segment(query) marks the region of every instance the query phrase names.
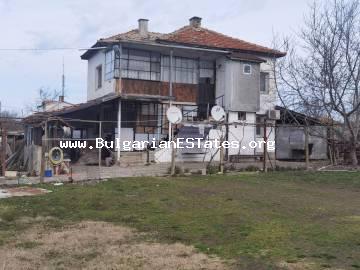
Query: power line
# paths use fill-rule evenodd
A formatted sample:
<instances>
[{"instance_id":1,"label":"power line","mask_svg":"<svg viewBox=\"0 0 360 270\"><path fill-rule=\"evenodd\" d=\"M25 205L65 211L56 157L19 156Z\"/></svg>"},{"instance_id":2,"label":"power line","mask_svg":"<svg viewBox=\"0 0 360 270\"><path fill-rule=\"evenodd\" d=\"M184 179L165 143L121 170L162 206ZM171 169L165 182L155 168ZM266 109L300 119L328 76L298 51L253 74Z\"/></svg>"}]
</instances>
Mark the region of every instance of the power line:
<instances>
[{"instance_id":1,"label":"power line","mask_svg":"<svg viewBox=\"0 0 360 270\"><path fill-rule=\"evenodd\" d=\"M71 50L76 50L80 51L87 50L100 50L108 48L106 47L95 47L91 48L81 47L57 47L53 48L0 48L0 51L52 51Z\"/></svg>"}]
</instances>

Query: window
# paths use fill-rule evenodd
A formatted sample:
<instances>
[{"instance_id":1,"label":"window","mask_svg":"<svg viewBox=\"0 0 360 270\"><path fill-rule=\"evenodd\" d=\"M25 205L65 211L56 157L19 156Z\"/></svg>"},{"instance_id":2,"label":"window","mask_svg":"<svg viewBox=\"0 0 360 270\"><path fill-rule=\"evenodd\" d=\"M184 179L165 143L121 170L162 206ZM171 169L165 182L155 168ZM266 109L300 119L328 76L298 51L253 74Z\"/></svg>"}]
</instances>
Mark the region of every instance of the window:
<instances>
[{"instance_id":1,"label":"window","mask_svg":"<svg viewBox=\"0 0 360 270\"><path fill-rule=\"evenodd\" d=\"M244 64L243 67L243 73L246 74L251 74L251 65L249 64Z\"/></svg>"},{"instance_id":2,"label":"window","mask_svg":"<svg viewBox=\"0 0 360 270\"><path fill-rule=\"evenodd\" d=\"M155 133L155 129L156 127L157 129L159 120L158 119L158 105L153 103L142 103L138 108L138 122L136 128L137 132L142 133L142 132L147 133Z\"/></svg>"},{"instance_id":3,"label":"window","mask_svg":"<svg viewBox=\"0 0 360 270\"><path fill-rule=\"evenodd\" d=\"M96 89L98 89L102 87L102 65L100 65L96 67L95 81L96 85Z\"/></svg>"},{"instance_id":4,"label":"window","mask_svg":"<svg viewBox=\"0 0 360 270\"><path fill-rule=\"evenodd\" d=\"M121 72L123 78L127 78L145 80L149 80L160 81L160 54L155 52L127 49L123 49L121 56Z\"/></svg>"},{"instance_id":5,"label":"window","mask_svg":"<svg viewBox=\"0 0 360 270\"><path fill-rule=\"evenodd\" d=\"M180 83L198 84L198 72L197 61L193 59L180 57L173 57L173 71L172 78L173 82ZM169 81L170 75L170 56L163 56L161 60L162 66L162 81Z\"/></svg>"},{"instance_id":6,"label":"window","mask_svg":"<svg viewBox=\"0 0 360 270\"><path fill-rule=\"evenodd\" d=\"M81 139L81 130L73 130L73 133L72 138L75 139Z\"/></svg>"},{"instance_id":7,"label":"window","mask_svg":"<svg viewBox=\"0 0 360 270\"><path fill-rule=\"evenodd\" d=\"M200 78L210 78L210 83L213 84L214 82L214 76L215 72L214 71L215 67L215 63L211 61L200 60L199 64L200 68L199 73Z\"/></svg>"},{"instance_id":8,"label":"window","mask_svg":"<svg viewBox=\"0 0 360 270\"><path fill-rule=\"evenodd\" d=\"M269 89L269 73L265 72L260 72L260 92L263 93L268 93Z\"/></svg>"},{"instance_id":9,"label":"window","mask_svg":"<svg viewBox=\"0 0 360 270\"><path fill-rule=\"evenodd\" d=\"M111 80L114 76L114 52L112 49L111 51L107 51L105 54L105 80Z\"/></svg>"},{"instance_id":10,"label":"window","mask_svg":"<svg viewBox=\"0 0 360 270\"><path fill-rule=\"evenodd\" d=\"M263 137L264 133L264 116L256 116L256 136L261 137Z\"/></svg>"},{"instance_id":11,"label":"window","mask_svg":"<svg viewBox=\"0 0 360 270\"><path fill-rule=\"evenodd\" d=\"M238 112L238 120L242 121L246 121L246 112Z\"/></svg>"}]
</instances>

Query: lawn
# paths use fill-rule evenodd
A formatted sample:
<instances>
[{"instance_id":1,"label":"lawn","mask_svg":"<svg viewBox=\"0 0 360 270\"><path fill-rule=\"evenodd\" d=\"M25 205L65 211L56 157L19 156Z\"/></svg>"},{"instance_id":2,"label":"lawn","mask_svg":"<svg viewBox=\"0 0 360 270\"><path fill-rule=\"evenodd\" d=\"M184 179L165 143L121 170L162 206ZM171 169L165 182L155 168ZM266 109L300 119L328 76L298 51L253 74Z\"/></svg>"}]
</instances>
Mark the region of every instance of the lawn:
<instances>
[{"instance_id":1,"label":"lawn","mask_svg":"<svg viewBox=\"0 0 360 270\"><path fill-rule=\"evenodd\" d=\"M5 249L15 242L19 250L24 249L30 250L37 244L30 241L16 242L18 235L39 226L45 231L58 231L67 226L87 221L107 222L113 224L137 229L148 240L166 244L179 243L195 247L197 251L226 260L227 267L235 269L360 269L360 173L333 172L329 173L278 172L266 174L248 174L217 176L200 176L165 178L121 178L95 184L70 184L62 186L42 185L54 192L48 194L34 197L9 198L0 200L0 245ZM95 258L102 255L89 253Z\"/></svg>"}]
</instances>

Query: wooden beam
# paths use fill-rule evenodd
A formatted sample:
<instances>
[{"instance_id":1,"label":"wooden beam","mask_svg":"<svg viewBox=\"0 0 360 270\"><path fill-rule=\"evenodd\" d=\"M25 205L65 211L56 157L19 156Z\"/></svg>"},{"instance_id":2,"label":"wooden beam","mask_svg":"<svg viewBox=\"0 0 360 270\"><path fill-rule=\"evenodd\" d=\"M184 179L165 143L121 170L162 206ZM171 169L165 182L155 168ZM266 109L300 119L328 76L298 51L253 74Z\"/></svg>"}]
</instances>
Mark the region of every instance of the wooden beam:
<instances>
[{"instance_id":1,"label":"wooden beam","mask_svg":"<svg viewBox=\"0 0 360 270\"><path fill-rule=\"evenodd\" d=\"M1 164L1 168L2 176L5 176L6 166L6 156L7 134L6 127L2 122L1 125L1 134L2 138L1 149L1 154L0 152L1 160L0 158Z\"/></svg>"}]
</instances>

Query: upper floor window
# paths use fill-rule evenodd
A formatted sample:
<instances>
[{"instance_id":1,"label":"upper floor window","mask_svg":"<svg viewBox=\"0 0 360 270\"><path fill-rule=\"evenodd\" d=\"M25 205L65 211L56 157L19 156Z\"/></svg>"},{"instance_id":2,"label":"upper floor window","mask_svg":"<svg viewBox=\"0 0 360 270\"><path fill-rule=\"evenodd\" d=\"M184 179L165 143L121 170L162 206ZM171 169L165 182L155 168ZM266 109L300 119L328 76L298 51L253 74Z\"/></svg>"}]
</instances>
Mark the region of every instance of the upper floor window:
<instances>
[{"instance_id":1,"label":"upper floor window","mask_svg":"<svg viewBox=\"0 0 360 270\"><path fill-rule=\"evenodd\" d=\"M98 89L102 87L102 65L99 65L96 67L95 80L96 89Z\"/></svg>"},{"instance_id":2,"label":"upper floor window","mask_svg":"<svg viewBox=\"0 0 360 270\"><path fill-rule=\"evenodd\" d=\"M114 51L112 50L105 52L105 80L111 80L114 76Z\"/></svg>"},{"instance_id":3,"label":"upper floor window","mask_svg":"<svg viewBox=\"0 0 360 270\"><path fill-rule=\"evenodd\" d=\"M197 84L198 82L198 71L197 60L188 58L180 57L173 57L173 61L172 66L173 64L172 75L172 81L176 83L180 83ZM169 81L170 75L170 56L162 56L162 81Z\"/></svg>"},{"instance_id":4,"label":"upper floor window","mask_svg":"<svg viewBox=\"0 0 360 270\"><path fill-rule=\"evenodd\" d=\"M215 63L212 61L210 61L200 60L199 65L200 69L199 72L199 77L202 78L209 78L211 84L214 84L215 76Z\"/></svg>"},{"instance_id":5,"label":"upper floor window","mask_svg":"<svg viewBox=\"0 0 360 270\"><path fill-rule=\"evenodd\" d=\"M239 112L238 113L238 120L241 121L246 121L246 112L241 112L243 111Z\"/></svg>"},{"instance_id":6,"label":"upper floor window","mask_svg":"<svg viewBox=\"0 0 360 270\"><path fill-rule=\"evenodd\" d=\"M160 81L160 54L156 52L152 52L139 50L127 49L123 49L121 56L121 74L123 78L127 78L145 80L149 80Z\"/></svg>"},{"instance_id":7,"label":"upper floor window","mask_svg":"<svg viewBox=\"0 0 360 270\"><path fill-rule=\"evenodd\" d=\"M246 74L251 74L251 65L249 64L244 64L243 67L243 73Z\"/></svg>"},{"instance_id":8,"label":"upper floor window","mask_svg":"<svg viewBox=\"0 0 360 270\"><path fill-rule=\"evenodd\" d=\"M260 72L260 92L263 93L268 93L269 91L269 73L265 72Z\"/></svg>"}]
</instances>

